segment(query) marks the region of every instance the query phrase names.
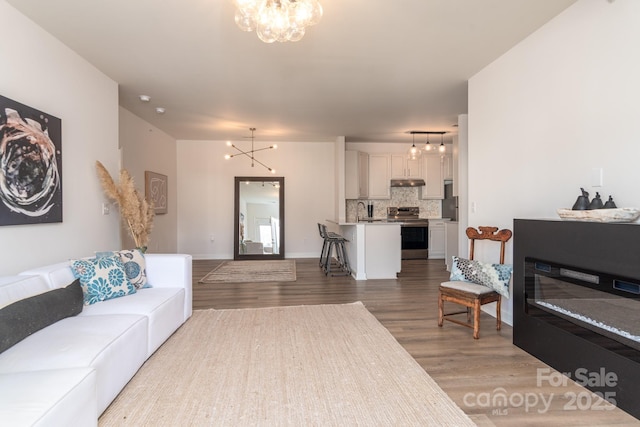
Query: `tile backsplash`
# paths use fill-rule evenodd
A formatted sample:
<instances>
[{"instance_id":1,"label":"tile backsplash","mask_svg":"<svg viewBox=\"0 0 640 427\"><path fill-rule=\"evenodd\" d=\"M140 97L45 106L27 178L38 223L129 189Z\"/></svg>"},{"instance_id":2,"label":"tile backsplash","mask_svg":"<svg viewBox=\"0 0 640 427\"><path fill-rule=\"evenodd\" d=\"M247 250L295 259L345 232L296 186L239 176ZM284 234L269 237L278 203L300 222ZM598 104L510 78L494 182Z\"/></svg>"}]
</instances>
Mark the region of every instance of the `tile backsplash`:
<instances>
[{"instance_id":1,"label":"tile backsplash","mask_svg":"<svg viewBox=\"0 0 640 427\"><path fill-rule=\"evenodd\" d=\"M420 218L441 218L442 206L441 200L421 200L419 197L419 189L408 187L391 187L391 199L387 200L358 200L350 199L346 200L346 218L347 222L355 222L357 215L366 216L367 212L361 206L357 212L357 206L358 202L364 202L366 207L367 203L372 201L374 208L374 218L387 218L387 207L409 207L418 206L420 209Z\"/></svg>"}]
</instances>

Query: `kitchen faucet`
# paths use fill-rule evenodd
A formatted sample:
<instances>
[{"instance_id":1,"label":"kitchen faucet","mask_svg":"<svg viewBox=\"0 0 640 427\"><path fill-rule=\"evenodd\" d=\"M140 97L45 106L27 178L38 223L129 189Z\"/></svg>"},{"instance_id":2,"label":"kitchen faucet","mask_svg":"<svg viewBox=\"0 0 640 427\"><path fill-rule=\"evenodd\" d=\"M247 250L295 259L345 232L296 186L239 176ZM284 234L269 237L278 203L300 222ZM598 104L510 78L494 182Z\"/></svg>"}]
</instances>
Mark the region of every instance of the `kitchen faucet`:
<instances>
[{"instance_id":1,"label":"kitchen faucet","mask_svg":"<svg viewBox=\"0 0 640 427\"><path fill-rule=\"evenodd\" d=\"M356 212L356 218L357 222L361 220L360 219L358 212L359 206L362 205L366 212L366 207L364 203L364 202L361 201L357 203Z\"/></svg>"}]
</instances>

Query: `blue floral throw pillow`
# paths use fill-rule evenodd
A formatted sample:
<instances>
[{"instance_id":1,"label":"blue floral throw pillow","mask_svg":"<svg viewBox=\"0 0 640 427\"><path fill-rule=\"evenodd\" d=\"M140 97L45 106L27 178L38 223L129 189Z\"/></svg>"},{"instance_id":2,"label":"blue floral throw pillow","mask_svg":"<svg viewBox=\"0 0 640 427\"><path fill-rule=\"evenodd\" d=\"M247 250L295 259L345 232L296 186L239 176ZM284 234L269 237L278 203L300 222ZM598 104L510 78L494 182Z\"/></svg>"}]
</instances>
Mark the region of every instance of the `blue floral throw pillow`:
<instances>
[{"instance_id":1,"label":"blue floral throw pillow","mask_svg":"<svg viewBox=\"0 0 640 427\"><path fill-rule=\"evenodd\" d=\"M451 270L450 281L462 281L469 282L485 286L491 288L503 296L509 299L509 283L513 268L512 265L504 264L491 264L478 261L465 259L454 256Z\"/></svg>"},{"instance_id":2,"label":"blue floral throw pillow","mask_svg":"<svg viewBox=\"0 0 640 427\"><path fill-rule=\"evenodd\" d=\"M150 287L147 282L145 257L142 251L138 249L134 249L132 250L127 250L103 252L97 252L96 255L97 258L108 256L119 256L124 268L127 278L136 289L140 289Z\"/></svg>"},{"instance_id":3,"label":"blue floral throw pillow","mask_svg":"<svg viewBox=\"0 0 640 427\"><path fill-rule=\"evenodd\" d=\"M123 264L118 255L88 259L76 260L71 260L71 268L75 277L79 279L84 295L84 305L90 305L102 301L135 293L136 289L127 278Z\"/></svg>"},{"instance_id":4,"label":"blue floral throw pillow","mask_svg":"<svg viewBox=\"0 0 640 427\"><path fill-rule=\"evenodd\" d=\"M143 253L138 249L131 250L122 250L117 253L122 261L128 280L134 285L136 289L147 287L147 281L145 259Z\"/></svg>"}]
</instances>

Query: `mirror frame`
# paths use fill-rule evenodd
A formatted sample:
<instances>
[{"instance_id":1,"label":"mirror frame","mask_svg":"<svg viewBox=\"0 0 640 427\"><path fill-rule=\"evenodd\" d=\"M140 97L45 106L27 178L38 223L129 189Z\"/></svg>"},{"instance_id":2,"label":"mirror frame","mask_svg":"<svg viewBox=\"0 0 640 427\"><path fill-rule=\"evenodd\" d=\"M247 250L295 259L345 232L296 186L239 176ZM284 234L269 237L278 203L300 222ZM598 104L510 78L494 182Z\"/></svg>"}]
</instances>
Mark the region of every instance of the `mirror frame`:
<instances>
[{"instance_id":1,"label":"mirror frame","mask_svg":"<svg viewBox=\"0 0 640 427\"><path fill-rule=\"evenodd\" d=\"M258 177L255 176L251 177L235 177L234 192L234 260L253 260L276 259L285 259L285 213L284 204L285 200L284 193L284 177L276 177L272 176L266 177L262 176ZM280 186L279 189L279 196L280 246L280 250L278 254L240 254L239 234L240 196L240 184L247 181L256 182L278 182Z\"/></svg>"}]
</instances>

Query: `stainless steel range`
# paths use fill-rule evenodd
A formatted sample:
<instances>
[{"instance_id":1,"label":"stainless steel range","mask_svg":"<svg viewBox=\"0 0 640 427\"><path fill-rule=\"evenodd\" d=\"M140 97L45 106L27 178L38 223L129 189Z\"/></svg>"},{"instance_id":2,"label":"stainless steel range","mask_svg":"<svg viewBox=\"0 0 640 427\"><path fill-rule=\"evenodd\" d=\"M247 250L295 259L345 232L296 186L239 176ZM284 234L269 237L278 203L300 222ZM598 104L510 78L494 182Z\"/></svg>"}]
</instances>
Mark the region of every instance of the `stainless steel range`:
<instances>
[{"instance_id":1,"label":"stainless steel range","mask_svg":"<svg viewBox=\"0 0 640 427\"><path fill-rule=\"evenodd\" d=\"M419 217L419 207L387 207L387 222L399 222L401 225L402 259L428 259L428 220Z\"/></svg>"}]
</instances>

